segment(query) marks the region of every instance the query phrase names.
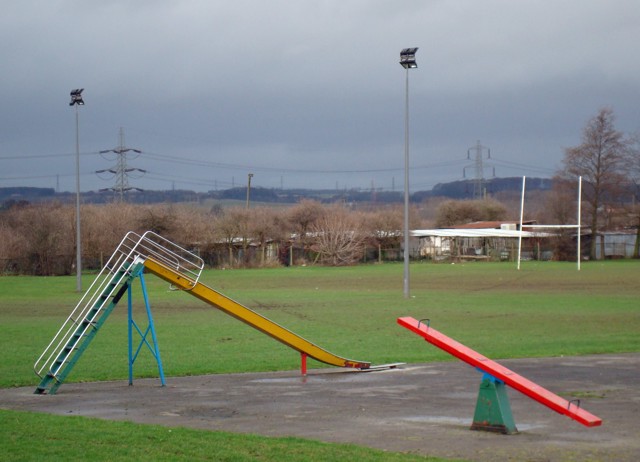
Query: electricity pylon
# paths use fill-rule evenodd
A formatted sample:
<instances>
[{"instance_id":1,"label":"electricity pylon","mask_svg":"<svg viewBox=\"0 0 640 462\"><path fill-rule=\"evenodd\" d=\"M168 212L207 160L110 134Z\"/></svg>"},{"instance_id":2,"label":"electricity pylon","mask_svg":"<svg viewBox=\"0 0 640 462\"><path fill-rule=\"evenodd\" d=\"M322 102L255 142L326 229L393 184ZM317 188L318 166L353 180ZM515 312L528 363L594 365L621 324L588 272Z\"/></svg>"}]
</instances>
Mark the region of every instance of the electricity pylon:
<instances>
[{"instance_id":1,"label":"electricity pylon","mask_svg":"<svg viewBox=\"0 0 640 462\"><path fill-rule=\"evenodd\" d=\"M139 188L134 188L129 185L129 175L133 172L146 173L146 170L135 168L131 168L127 166L127 152L133 152L139 154L143 151L132 148L126 148L124 140L124 131L122 126L119 131L119 146L113 149L100 151L100 154L105 154L111 152L116 154L116 165L112 168L95 171L97 174L104 173L110 173L114 175L116 179L115 185L111 188L107 188L105 189L115 191L119 196L120 202L124 202L124 193L133 189L141 191L143 190Z\"/></svg>"}]
</instances>

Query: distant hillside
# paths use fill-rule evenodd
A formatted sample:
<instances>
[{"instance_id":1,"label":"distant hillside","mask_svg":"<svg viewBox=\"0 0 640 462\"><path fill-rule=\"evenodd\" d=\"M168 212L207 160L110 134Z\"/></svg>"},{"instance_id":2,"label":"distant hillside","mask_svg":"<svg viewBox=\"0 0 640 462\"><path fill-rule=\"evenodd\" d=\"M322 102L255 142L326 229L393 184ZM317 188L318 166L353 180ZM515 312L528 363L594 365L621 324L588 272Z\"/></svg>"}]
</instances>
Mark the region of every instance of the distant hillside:
<instances>
[{"instance_id":1,"label":"distant hillside","mask_svg":"<svg viewBox=\"0 0 640 462\"><path fill-rule=\"evenodd\" d=\"M51 188L21 187L4 187L0 189L0 205L5 204L9 205L13 204L29 202L37 202L43 200L51 200L55 195L55 190Z\"/></svg>"},{"instance_id":2,"label":"distant hillside","mask_svg":"<svg viewBox=\"0 0 640 462\"><path fill-rule=\"evenodd\" d=\"M358 189L344 190L282 189L254 187L250 191L251 202L289 204L296 203L303 199L310 199L325 203L343 202L348 203L403 203L403 192ZM186 190L142 191L130 191L124 196L126 201L132 203L161 203L202 202L206 200L224 200L246 201L247 191L244 186L219 191L197 192ZM66 192L56 193L53 188L10 187L0 189L0 205L6 209L14 204L55 200L65 203L75 203L75 193ZM415 203L433 197L443 197L455 199L473 199L474 187L474 180L464 180L437 184L431 191L419 191L412 194L410 200ZM488 195L504 191L520 191L522 187L522 177L512 177L510 178L496 178L485 180L483 185ZM91 191L82 193L82 203L109 203L121 199L112 191ZM527 178L527 190L551 190L552 180L545 178Z\"/></svg>"},{"instance_id":3,"label":"distant hillside","mask_svg":"<svg viewBox=\"0 0 640 462\"><path fill-rule=\"evenodd\" d=\"M462 180L452 182L436 184L431 191L423 191L417 192L412 195L412 200L418 202L433 197L445 197L455 199L469 199L473 198L475 186L475 180ZM484 180L483 185L486 194L490 195L506 191L521 191L522 187L522 177L509 177L505 178L494 178ZM526 187L528 191L539 190L550 190L552 186L552 180L547 178L526 178Z\"/></svg>"}]
</instances>

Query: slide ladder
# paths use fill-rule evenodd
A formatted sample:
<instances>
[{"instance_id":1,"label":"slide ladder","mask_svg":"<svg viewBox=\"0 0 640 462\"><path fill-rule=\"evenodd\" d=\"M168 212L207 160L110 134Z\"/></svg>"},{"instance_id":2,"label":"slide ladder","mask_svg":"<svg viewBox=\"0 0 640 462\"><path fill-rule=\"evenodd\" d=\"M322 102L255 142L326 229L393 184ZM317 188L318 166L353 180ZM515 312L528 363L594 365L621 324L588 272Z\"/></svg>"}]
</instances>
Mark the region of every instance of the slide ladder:
<instances>
[{"instance_id":1,"label":"slide ladder","mask_svg":"<svg viewBox=\"0 0 640 462\"><path fill-rule=\"evenodd\" d=\"M162 262L193 281L197 281L204 265L201 259L185 251L169 241L153 233L145 233L144 237L131 232L126 235L102 270L35 363L34 371L42 380L35 390L36 394L54 394L65 379L129 287L133 279L138 276L143 269L144 258L152 254L156 260Z\"/></svg>"}]
</instances>

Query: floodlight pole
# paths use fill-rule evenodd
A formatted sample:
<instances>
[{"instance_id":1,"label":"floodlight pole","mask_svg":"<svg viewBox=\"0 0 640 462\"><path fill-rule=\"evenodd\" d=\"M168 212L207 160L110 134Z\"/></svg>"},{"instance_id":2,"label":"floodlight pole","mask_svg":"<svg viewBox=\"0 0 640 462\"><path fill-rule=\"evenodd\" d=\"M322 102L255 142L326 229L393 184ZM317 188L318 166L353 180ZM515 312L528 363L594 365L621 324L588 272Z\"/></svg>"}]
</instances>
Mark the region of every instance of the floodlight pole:
<instances>
[{"instance_id":1,"label":"floodlight pole","mask_svg":"<svg viewBox=\"0 0 640 462\"><path fill-rule=\"evenodd\" d=\"M79 149L79 116L78 105L75 105L76 136L76 274L76 290L81 293L82 289L81 268L82 263L81 254L81 230L80 207L80 172Z\"/></svg>"},{"instance_id":2,"label":"floodlight pole","mask_svg":"<svg viewBox=\"0 0 640 462\"><path fill-rule=\"evenodd\" d=\"M410 274L409 270L410 254L409 215L409 69L417 68L417 64L415 60L415 54L418 48L406 48L401 51L400 56L400 64L406 70L405 83L405 122L404 133L405 137L404 156L404 218L403 229L404 243L403 256L404 262L403 285L403 293L405 298L410 298Z\"/></svg>"},{"instance_id":3,"label":"floodlight pole","mask_svg":"<svg viewBox=\"0 0 640 462\"><path fill-rule=\"evenodd\" d=\"M404 160L404 214L403 218L404 252L404 265L403 288L403 293L405 298L410 298L410 272L409 268L410 256L409 248L410 244L409 233L409 148L409 67L406 70L405 95L405 125L404 129L405 133Z\"/></svg>"},{"instance_id":4,"label":"floodlight pole","mask_svg":"<svg viewBox=\"0 0 640 462\"><path fill-rule=\"evenodd\" d=\"M78 106L83 105L82 93L83 89L75 89L70 92L71 100L70 105L75 107L76 137L76 290L81 293L82 289L82 283L81 274L82 270L81 241L81 229L80 206L80 163L79 159L80 155L79 146L79 115Z\"/></svg>"}]
</instances>

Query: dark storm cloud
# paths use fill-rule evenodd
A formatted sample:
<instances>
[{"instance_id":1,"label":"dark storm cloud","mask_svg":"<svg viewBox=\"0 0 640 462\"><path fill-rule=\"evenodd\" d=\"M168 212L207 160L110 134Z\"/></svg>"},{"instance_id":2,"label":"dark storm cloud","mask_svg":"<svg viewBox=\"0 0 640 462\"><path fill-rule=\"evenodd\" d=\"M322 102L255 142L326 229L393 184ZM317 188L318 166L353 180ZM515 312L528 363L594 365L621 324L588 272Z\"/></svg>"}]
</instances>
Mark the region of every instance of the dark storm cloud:
<instances>
[{"instance_id":1,"label":"dark storm cloud","mask_svg":"<svg viewBox=\"0 0 640 462\"><path fill-rule=\"evenodd\" d=\"M204 190L243 182L252 170L256 187L398 187L402 177L404 97L404 71L398 64L398 52L406 46L418 46L418 69L410 71L412 189L461 178L468 148L480 140L496 158L519 164L519 168L498 167L497 176L527 175L548 176L560 165L564 147L578 143L583 124L602 106L613 106L621 131L637 131L639 82L635 48L640 38L640 11L634 0L601 1L326 1L322 2L118 1L86 2L68 0L41 2L28 0L5 5L0 22L0 52L3 63L0 118L0 186L33 185L73 189L75 126L73 109L68 106L69 90L84 86L86 106L80 109L83 190L110 186L91 172L108 167L110 160L97 155L97 151L117 147L119 127L123 127L127 145L144 150L142 156L130 162L151 172L139 186L156 189L176 187Z\"/></svg>"}]
</instances>

